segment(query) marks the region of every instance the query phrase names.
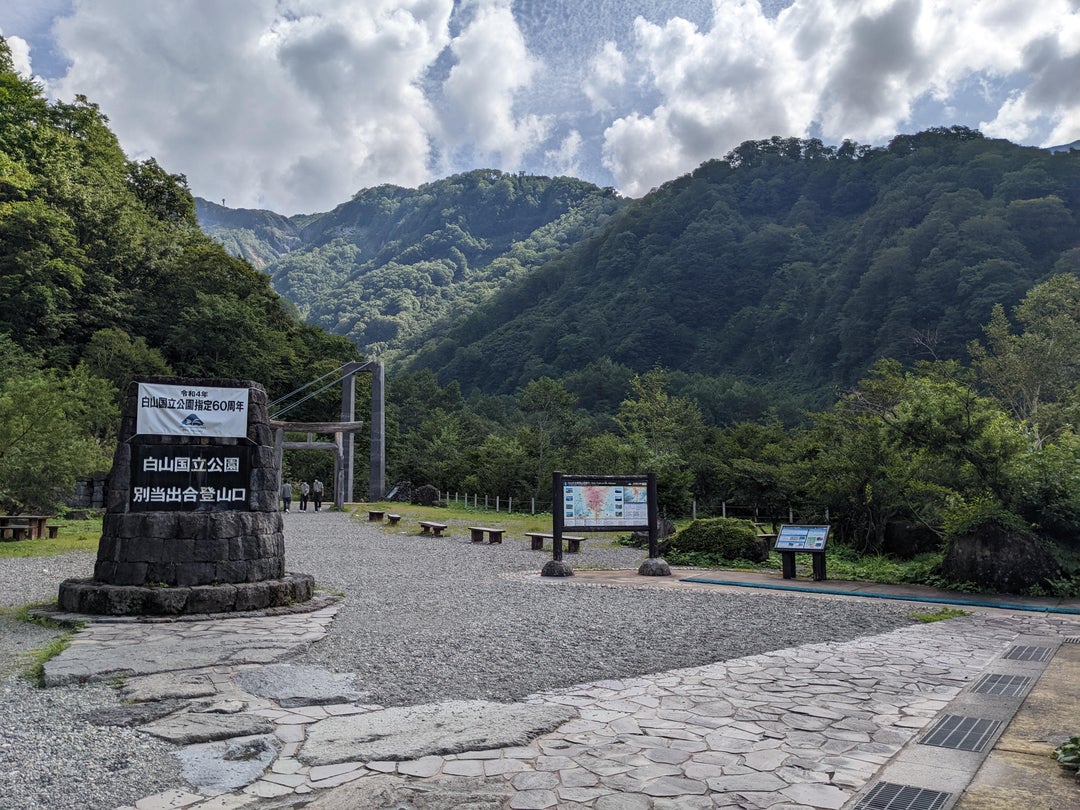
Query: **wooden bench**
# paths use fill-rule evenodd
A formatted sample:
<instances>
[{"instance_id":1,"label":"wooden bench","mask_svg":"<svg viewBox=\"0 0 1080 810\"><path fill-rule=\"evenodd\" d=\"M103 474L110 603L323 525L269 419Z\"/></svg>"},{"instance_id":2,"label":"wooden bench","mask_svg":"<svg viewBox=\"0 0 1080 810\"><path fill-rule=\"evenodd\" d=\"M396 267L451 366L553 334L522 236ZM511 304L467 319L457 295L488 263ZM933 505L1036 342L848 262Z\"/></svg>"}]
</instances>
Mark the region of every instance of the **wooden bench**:
<instances>
[{"instance_id":1,"label":"wooden bench","mask_svg":"<svg viewBox=\"0 0 1080 810\"><path fill-rule=\"evenodd\" d=\"M394 526L400 521L402 515L390 513L386 515L389 525Z\"/></svg>"},{"instance_id":2,"label":"wooden bench","mask_svg":"<svg viewBox=\"0 0 1080 810\"><path fill-rule=\"evenodd\" d=\"M419 521L419 525L421 526L422 534L432 534L436 537L440 537L442 532L446 529L448 525L435 522L427 521Z\"/></svg>"},{"instance_id":3,"label":"wooden bench","mask_svg":"<svg viewBox=\"0 0 1080 810\"><path fill-rule=\"evenodd\" d=\"M544 545L544 541L548 539L553 540L554 536L552 533L531 533L525 535L530 538L532 550L542 550ZM561 537L567 544L567 551L571 553L578 553L580 550L580 544L585 541L584 537L564 535Z\"/></svg>"},{"instance_id":4,"label":"wooden bench","mask_svg":"<svg viewBox=\"0 0 1080 810\"><path fill-rule=\"evenodd\" d=\"M57 524L53 524L46 527L48 534L48 539L56 539L58 535L58 532L61 526Z\"/></svg>"},{"instance_id":5,"label":"wooden bench","mask_svg":"<svg viewBox=\"0 0 1080 810\"><path fill-rule=\"evenodd\" d=\"M31 525L30 521L23 521L8 519L4 523L0 528L0 540L7 538L10 531L11 540L24 540L31 536Z\"/></svg>"},{"instance_id":6,"label":"wooden bench","mask_svg":"<svg viewBox=\"0 0 1080 810\"><path fill-rule=\"evenodd\" d=\"M378 522L382 521L385 512L376 510L368 510L368 522Z\"/></svg>"},{"instance_id":7,"label":"wooden bench","mask_svg":"<svg viewBox=\"0 0 1080 810\"><path fill-rule=\"evenodd\" d=\"M477 543L483 542L486 533L489 539L489 544L501 544L505 529L485 527L469 527L472 542Z\"/></svg>"}]
</instances>

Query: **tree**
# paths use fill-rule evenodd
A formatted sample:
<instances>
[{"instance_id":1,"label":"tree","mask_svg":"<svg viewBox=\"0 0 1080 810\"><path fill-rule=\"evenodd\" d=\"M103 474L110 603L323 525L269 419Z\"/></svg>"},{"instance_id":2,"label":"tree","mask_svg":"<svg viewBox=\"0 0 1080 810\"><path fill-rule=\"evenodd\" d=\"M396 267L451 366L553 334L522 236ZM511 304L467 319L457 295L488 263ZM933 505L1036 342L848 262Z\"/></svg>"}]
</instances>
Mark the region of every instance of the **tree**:
<instances>
[{"instance_id":1,"label":"tree","mask_svg":"<svg viewBox=\"0 0 1080 810\"><path fill-rule=\"evenodd\" d=\"M655 368L644 375L636 377L630 382L634 398L623 400L615 420L622 429L630 446L642 448L644 459L643 467L626 472L656 472L658 479L658 499L661 510L672 515L681 515L689 511L693 496L691 490L694 478L685 460L702 441L705 430L700 410L694 402L667 394L667 373L661 369Z\"/></svg>"},{"instance_id":2,"label":"tree","mask_svg":"<svg viewBox=\"0 0 1080 810\"><path fill-rule=\"evenodd\" d=\"M113 444L106 431L114 431L119 420L116 392L105 382L81 369L67 375L36 369L0 380L0 507L9 513L25 511L41 514L55 512L73 490L78 476L107 468Z\"/></svg>"},{"instance_id":3,"label":"tree","mask_svg":"<svg viewBox=\"0 0 1080 810\"><path fill-rule=\"evenodd\" d=\"M82 362L91 374L109 381L122 397L133 377L141 375L172 375L172 369L158 350L150 347L142 336L133 338L121 329L104 329L94 333L82 354Z\"/></svg>"},{"instance_id":4,"label":"tree","mask_svg":"<svg viewBox=\"0 0 1080 810\"><path fill-rule=\"evenodd\" d=\"M1062 274L1032 288L1014 312L1023 329L1019 334L1014 334L1002 306L995 306L990 322L983 328L988 343L971 342L969 350L981 379L1014 415L1028 426L1037 447L1071 424L1080 397L1080 279L1074 274Z\"/></svg>"},{"instance_id":5,"label":"tree","mask_svg":"<svg viewBox=\"0 0 1080 810\"><path fill-rule=\"evenodd\" d=\"M565 389L563 384L548 377L543 377L527 384L520 394L519 405L525 423L522 433L523 444L530 449L536 460L535 487L532 494L540 495L549 484L555 460L553 452L558 449L569 439L575 420L576 397Z\"/></svg>"}]
</instances>

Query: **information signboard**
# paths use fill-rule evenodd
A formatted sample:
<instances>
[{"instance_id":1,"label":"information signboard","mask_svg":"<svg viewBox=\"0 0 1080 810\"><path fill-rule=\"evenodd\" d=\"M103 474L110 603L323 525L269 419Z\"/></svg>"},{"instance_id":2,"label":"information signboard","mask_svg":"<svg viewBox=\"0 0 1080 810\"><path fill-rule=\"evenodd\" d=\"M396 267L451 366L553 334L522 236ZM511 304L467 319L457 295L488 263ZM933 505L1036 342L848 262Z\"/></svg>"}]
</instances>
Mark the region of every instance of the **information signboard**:
<instances>
[{"instance_id":1,"label":"information signboard","mask_svg":"<svg viewBox=\"0 0 1080 810\"><path fill-rule=\"evenodd\" d=\"M773 550L784 551L824 552L830 529L829 525L781 525Z\"/></svg>"},{"instance_id":2,"label":"information signboard","mask_svg":"<svg viewBox=\"0 0 1080 810\"><path fill-rule=\"evenodd\" d=\"M138 387L136 433L141 434L228 438L241 438L247 436L248 414L248 388L222 388L145 383L139 382Z\"/></svg>"},{"instance_id":3,"label":"information signboard","mask_svg":"<svg viewBox=\"0 0 1080 810\"><path fill-rule=\"evenodd\" d=\"M249 486L253 448L245 445L228 446L216 445L152 445L132 444L129 511L250 511Z\"/></svg>"},{"instance_id":4,"label":"information signboard","mask_svg":"<svg viewBox=\"0 0 1080 810\"><path fill-rule=\"evenodd\" d=\"M648 491L648 480L647 476L618 478L595 476L564 477L561 482L561 510L563 527L584 531L648 530L649 526Z\"/></svg>"}]
</instances>

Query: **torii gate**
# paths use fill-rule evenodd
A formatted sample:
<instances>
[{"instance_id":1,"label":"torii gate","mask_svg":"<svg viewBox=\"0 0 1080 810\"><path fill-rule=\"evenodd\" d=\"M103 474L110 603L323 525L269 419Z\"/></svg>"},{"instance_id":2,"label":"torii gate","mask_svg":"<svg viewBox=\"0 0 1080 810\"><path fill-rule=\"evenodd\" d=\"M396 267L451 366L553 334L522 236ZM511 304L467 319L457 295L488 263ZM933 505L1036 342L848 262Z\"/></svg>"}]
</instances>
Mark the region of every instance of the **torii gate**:
<instances>
[{"instance_id":1,"label":"torii gate","mask_svg":"<svg viewBox=\"0 0 1080 810\"><path fill-rule=\"evenodd\" d=\"M369 500L380 500L385 492L385 445L384 366L377 361L347 363L343 366L341 422L315 423L286 422L271 420L270 425L275 431L275 452L278 464L278 490L280 491L283 453L284 449L313 449L332 450L335 454L335 467L334 504L339 509L353 500L354 481L353 468L354 434L363 428L363 421L355 421L355 375L359 372L368 372L372 374L371 395L371 444L370 455ZM308 433L307 440L303 442L284 442L285 431ZM314 442L313 435L317 433L333 433L333 442Z\"/></svg>"}]
</instances>

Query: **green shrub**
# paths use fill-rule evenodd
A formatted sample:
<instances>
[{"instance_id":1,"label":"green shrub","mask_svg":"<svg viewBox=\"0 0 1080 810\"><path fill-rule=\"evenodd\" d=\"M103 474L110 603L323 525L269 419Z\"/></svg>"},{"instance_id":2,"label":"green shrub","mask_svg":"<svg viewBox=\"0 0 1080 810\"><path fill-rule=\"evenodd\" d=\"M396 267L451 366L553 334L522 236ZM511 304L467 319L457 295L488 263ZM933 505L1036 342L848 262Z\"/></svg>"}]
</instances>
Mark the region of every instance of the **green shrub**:
<instances>
[{"instance_id":1,"label":"green shrub","mask_svg":"<svg viewBox=\"0 0 1080 810\"><path fill-rule=\"evenodd\" d=\"M1061 745L1052 753L1052 757L1062 765L1066 769L1076 772L1080 772L1080 736L1074 735L1066 742Z\"/></svg>"},{"instance_id":2,"label":"green shrub","mask_svg":"<svg viewBox=\"0 0 1080 810\"><path fill-rule=\"evenodd\" d=\"M704 555L721 560L744 560L760 563L768 559L768 545L758 535L755 526L749 521L728 518L698 519L672 537L665 555L675 560L682 554Z\"/></svg>"},{"instance_id":3,"label":"green shrub","mask_svg":"<svg viewBox=\"0 0 1080 810\"><path fill-rule=\"evenodd\" d=\"M944 518L944 528L946 537L950 539L958 536L971 534L986 524L995 524L1008 531L1027 536L1033 536L1031 526L1014 513L1006 509L999 502L989 499L980 499L951 510Z\"/></svg>"}]
</instances>

